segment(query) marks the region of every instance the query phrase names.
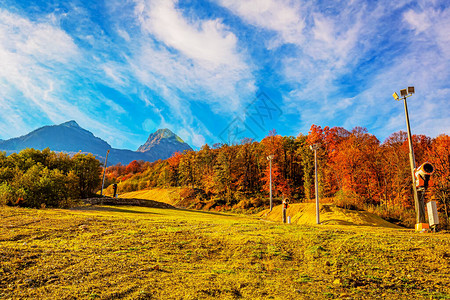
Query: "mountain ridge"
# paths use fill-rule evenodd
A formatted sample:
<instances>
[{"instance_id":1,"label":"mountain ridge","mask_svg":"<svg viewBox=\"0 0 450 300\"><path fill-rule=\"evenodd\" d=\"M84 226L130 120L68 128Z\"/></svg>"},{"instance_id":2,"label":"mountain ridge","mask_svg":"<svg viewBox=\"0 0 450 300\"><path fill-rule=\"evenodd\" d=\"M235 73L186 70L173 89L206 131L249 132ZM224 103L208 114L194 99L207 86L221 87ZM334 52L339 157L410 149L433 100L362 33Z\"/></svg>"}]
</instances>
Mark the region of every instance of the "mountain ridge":
<instances>
[{"instance_id":1,"label":"mountain ridge","mask_svg":"<svg viewBox=\"0 0 450 300\"><path fill-rule=\"evenodd\" d=\"M153 162L159 159L167 159L176 152L182 152L185 150L192 150L192 148L174 133L168 129L159 129L155 132L150 134L147 142L139 147L138 151L134 151L126 149L118 149L111 147L111 145L91 132L83 128L74 120L72 120L56 125L47 125L36 129L24 135L6 140L0 140L0 151L6 151L8 154L20 151L27 148L33 148L38 150L42 150L48 148L53 151L72 154L80 152L85 153L91 153L104 162L107 150L110 150L108 158L109 165L120 163L127 164L134 160L141 160Z\"/></svg>"}]
</instances>

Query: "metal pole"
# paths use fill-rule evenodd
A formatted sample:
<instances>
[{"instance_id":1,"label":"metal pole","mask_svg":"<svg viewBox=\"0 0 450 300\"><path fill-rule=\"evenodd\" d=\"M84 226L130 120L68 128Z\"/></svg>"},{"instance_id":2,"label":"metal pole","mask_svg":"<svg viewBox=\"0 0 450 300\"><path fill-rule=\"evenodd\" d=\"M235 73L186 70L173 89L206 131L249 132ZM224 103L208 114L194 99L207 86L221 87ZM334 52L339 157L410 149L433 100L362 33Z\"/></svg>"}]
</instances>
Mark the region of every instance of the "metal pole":
<instances>
[{"instance_id":1,"label":"metal pole","mask_svg":"<svg viewBox=\"0 0 450 300\"><path fill-rule=\"evenodd\" d=\"M415 177L414 173L415 167L415 159L413 149L409 119L408 111L407 106L406 96L404 96L403 99L404 100L405 114L407 126L407 130L409 146L409 154L411 170L412 179L413 187L413 193L415 206L416 216L416 223L426 223L425 217L425 213L424 202L420 201L418 195L415 182Z\"/></svg>"},{"instance_id":2,"label":"metal pole","mask_svg":"<svg viewBox=\"0 0 450 300\"><path fill-rule=\"evenodd\" d=\"M270 173L270 210L271 212L273 208L272 191L272 177L271 164L272 160L270 157L269 161Z\"/></svg>"},{"instance_id":3,"label":"metal pole","mask_svg":"<svg viewBox=\"0 0 450 300\"><path fill-rule=\"evenodd\" d=\"M314 150L315 166L315 190L316 208L316 220L317 224L320 224L319 207L319 198L318 185L317 166L317 150Z\"/></svg>"},{"instance_id":4,"label":"metal pole","mask_svg":"<svg viewBox=\"0 0 450 300\"><path fill-rule=\"evenodd\" d=\"M108 153L109 155L110 150L107 150L107 152L106 156L104 169L102 182L101 195L102 196L103 196L103 192L104 186L105 176L107 165Z\"/></svg>"}]
</instances>

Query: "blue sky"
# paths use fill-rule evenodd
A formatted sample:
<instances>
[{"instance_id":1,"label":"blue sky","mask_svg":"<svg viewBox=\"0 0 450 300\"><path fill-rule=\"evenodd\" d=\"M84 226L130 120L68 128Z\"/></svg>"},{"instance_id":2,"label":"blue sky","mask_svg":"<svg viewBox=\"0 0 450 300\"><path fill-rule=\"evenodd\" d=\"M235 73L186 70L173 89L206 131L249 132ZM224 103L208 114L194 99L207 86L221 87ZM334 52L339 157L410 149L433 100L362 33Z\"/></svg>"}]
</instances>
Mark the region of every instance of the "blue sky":
<instances>
[{"instance_id":1,"label":"blue sky","mask_svg":"<svg viewBox=\"0 0 450 300\"><path fill-rule=\"evenodd\" d=\"M260 140L272 129L283 135L307 134L311 125L352 127L363 126L382 141L393 132L405 129L403 105L392 98L392 93L410 85L415 85L416 94L408 99L412 132L433 137L450 131L450 3L446 1L303 1L247 0L177 1L173 0L43 1L3 0L0 4L0 140L19 136L39 127L74 120L115 147L135 150L157 128L169 128L194 147L228 141L245 136Z\"/></svg>"}]
</instances>

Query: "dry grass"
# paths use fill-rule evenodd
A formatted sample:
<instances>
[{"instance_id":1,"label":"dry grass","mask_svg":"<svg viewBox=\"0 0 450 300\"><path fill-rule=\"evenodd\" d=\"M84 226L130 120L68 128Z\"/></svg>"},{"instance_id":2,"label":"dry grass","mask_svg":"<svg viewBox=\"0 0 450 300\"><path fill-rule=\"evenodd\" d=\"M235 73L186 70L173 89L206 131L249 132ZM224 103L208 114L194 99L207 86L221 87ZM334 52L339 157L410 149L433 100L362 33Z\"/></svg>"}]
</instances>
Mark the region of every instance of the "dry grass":
<instances>
[{"instance_id":1,"label":"dry grass","mask_svg":"<svg viewBox=\"0 0 450 300\"><path fill-rule=\"evenodd\" d=\"M109 207L87 207L76 210L38 210L0 207L0 299L114 299L118 298L139 299L311 299L343 298L356 299L450 299L450 237L446 234L417 234L410 230L359 226L324 225L320 226L296 225L285 225L243 216L183 210L107 206Z\"/></svg>"},{"instance_id":2,"label":"dry grass","mask_svg":"<svg viewBox=\"0 0 450 300\"><path fill-rule=\"evenodd\" d=\"M135 198L151 200L157 201L173 205L176 205L180 200L180 196L179 194L182 188L153 188L131 192L123 193L118 196L121 198Z\"/></svg>"},{"instance_id":3,"label":"dry grass","mask_svg":"<svg viewBox=\"0 0 450 300\"><path fill-rule=\"evenodd\" d=\"M347 225L383 227L400 229L401 227L386 221L374 214L364 211L349 210L338 207L333 204L320 204L319 209L320 223L324 225ZM315 203L302 203L298 204L290 204L287 212L287 216L291 216L291 221L293 224L306 225L311 225L316 224L316 207ZM266 210L259 213L260 216L273 221L282 221L282 206L280 205L274 207L272 211Z\"/></svg>"}]
</instances>

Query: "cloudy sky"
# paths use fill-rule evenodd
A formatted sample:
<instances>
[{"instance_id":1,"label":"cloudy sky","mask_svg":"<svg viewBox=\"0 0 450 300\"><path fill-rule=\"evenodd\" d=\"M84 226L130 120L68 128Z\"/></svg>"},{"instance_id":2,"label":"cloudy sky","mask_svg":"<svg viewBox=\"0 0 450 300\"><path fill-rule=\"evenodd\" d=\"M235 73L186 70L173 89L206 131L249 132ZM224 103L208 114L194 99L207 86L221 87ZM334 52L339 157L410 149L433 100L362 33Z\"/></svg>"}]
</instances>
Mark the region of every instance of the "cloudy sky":
<instances>
[{"instance_id":1,"label":"cloudy sky","mask_svg":"<svg viewBox=\"0 0 450 300\"><path fill-rule=\"evenodd\" d=\"M406 128L402 103L391 98L393 92L414 84L417 93L408 99L412 132L434 137L442 133L450 134L450 3L444 0L404 1L350 1L212 0L208 1L144 0L67 1L57 0L2 0L0 4L0 140L22 135L39 127L74 120L115 147L134 150L145 141L149 134L159 128L169 128L194 147L228 141L245 136L260 140L272 129L283 135L307 134L311 125L352 127L363 126L382 141L392 133Z\"/></svg>"}]
</instances>

